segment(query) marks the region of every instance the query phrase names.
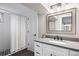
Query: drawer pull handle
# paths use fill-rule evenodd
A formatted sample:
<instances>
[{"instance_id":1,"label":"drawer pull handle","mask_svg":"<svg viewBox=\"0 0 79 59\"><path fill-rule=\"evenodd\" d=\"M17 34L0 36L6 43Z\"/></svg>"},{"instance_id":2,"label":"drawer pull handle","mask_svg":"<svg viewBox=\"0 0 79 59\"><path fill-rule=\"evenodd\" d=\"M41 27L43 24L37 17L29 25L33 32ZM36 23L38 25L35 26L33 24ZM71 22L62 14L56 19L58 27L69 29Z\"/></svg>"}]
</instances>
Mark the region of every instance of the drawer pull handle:
<instances>
[{"instance_id":1,"label":"drawer pull handle","mask_svg":"<svg viewBox=\"0 0 79 59\"><path fill-rule=\"evenodd\" d=\"M41 53L37 52L35 53L39 54Z\"/></svg>"},{"instance_id":2,"label":"drawer pull handle","mask_svg":"<svg viewBox=\"0 0 79 59\"><path fill-rule=\"evenodd\" d=\"M39 47L41 46L37 45L35 46Z\"/></svg>"}]
</instances>

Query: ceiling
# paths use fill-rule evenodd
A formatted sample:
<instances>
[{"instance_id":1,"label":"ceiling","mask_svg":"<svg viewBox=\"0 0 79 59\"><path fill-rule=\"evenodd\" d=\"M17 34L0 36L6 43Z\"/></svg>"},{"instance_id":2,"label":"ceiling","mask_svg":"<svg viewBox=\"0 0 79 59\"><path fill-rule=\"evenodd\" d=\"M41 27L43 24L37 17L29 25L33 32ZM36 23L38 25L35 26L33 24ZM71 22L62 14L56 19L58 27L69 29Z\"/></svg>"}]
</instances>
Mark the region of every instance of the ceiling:
<instances>
[{"instance_id":1,"label":"ceiling","mask_svg":"<svg viewBox=\"0 0 79 59\"><path fill-rule=\"evenodd\" d=\"M61 6L56 4L59 4L57 3L21 3L22 5L29 8L33 10L39 14L47 14L59 11L70 8L72 8L72 5L74 4L68 3L70 4L64 3L63 2ZM53 9L50 8L50 6L53 6Z\"/></svg>"},{"instance_id":2,"label":"ceiling","mask_svg":"<svg viewBox=\"0 0 79 59\"><path fill-rule=\"evenodd\" d=\"M23 3L21 4L35 11L39 14L44 14L48 13L48 10L40 3Z\"/></svg>"}]
</instances>

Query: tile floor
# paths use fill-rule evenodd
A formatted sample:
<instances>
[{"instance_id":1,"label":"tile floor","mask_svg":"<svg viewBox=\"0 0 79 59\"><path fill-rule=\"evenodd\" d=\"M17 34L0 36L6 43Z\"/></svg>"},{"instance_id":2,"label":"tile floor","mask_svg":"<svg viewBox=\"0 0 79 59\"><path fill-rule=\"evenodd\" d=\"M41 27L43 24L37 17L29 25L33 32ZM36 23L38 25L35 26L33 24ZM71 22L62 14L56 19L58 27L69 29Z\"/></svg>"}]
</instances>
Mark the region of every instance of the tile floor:
<instances>
[{"instance_id":1,"label":"tile floor","mask_svg":"<svg viewBox=\"0 0 79 59\"><path fill-rule=\"evenodd\" d=\"M14 54L10 55L11 56L34 56L34 52L33 52L29 50L25 49L23 50L22 50Z\"/></svg>"}]
</instances>

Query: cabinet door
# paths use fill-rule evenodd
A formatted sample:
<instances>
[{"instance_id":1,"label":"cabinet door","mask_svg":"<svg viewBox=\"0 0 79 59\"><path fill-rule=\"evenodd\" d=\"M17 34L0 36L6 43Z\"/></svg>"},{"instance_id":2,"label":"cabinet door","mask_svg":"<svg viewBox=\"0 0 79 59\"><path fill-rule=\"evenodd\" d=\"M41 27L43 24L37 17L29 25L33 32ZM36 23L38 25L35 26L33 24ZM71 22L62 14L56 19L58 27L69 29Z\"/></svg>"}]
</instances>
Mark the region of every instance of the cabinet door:
<instances>
[{"instance_id":1,"label":"cabinet door","mask_svg":"<svg viewBox=\"0 0 79 59\"><path fill-rule=\"evenodd\" d=\"M70 56L79 56L79 51L74 51L70 50Z\"/></svg>"},{"instance_id":2,"label":"cabinet door","mask_svg":"<svg viewBox=\"0 0 79 59\"><path fill-rule=\"evenodd\" d=\"M67 56L69 54L66 54L60 51L53 50L49 48L43 48L43 56Z\"/></svg>"},{"instance_id":3,"label":"cabinet door","mask_svg":"<svg viewBox=\"0 0 79 59\"><path fill-rule=\"evenodd\" d=\"M43 56L54 56L53 50L49 48L43 48Z\"/></svg>"},{"instance_id":4,"label":"cabinet door","mask_svg":"<svg viewBox=\"0 0 79 59\"><path fill-rule=\"evenodd\" d=\"M54 50L54 55L57 56L68 56L68 49L63 48L59 47L57 47L55 46L53 50Z\"/></svg>"},{"instance_id":5,"label":"cabinet door","mask_svg":"<svg viewBox=\"0 0 79 59\"><path fill-rule=\"evenodd\" d=\"M67 56L69 55L62 52L58 51L54 51L54 56Z\"/></svg>"}]
</instances>

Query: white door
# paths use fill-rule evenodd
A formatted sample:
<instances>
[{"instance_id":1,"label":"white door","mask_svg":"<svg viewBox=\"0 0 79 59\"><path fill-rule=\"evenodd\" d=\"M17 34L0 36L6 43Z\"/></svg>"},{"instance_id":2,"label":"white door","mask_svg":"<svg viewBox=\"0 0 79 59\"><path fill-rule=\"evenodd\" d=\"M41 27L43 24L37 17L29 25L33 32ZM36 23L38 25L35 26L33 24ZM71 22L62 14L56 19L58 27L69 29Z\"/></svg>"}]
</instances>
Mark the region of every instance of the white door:
<instances>
[{"instance_id":1,"label":"white door","mask_svg":"<svg viewBox=\"0 0 79 59\"><path fill-rule=\"evenodd\" d=\"M25 25L26 17L25 16L21 16L13 14L11 14L11 49L12 53L14 51L16 51L26 48L26 29Z\"/></svg>"},{"instance_id":2,"label":"white door","mask_svg":"<svg viewBox=\"0 0 79 59\"><path fill-rule=\"evenodd\" d=\"M20 45L21 47L19 48L23 49L27 47L26 44L27 43L26 40L27 42L26 38L27 40L26 33L27 35L26 30L26 20L27 18L23 16L21 16L21 38Z\"/></svg>"},{"instance_id":3,"label":"white door","mask_svg":"<svg viewBox=\"0 0 79 59\"><path fill-rule=\"evenodd\" d=\"M38 36L37 31L38 33L37 29L38 31L37 26L38 26L37 21L39 20L32 18L33 19L29 18L28 18L27 22L28 20L28 28L27 32L28 36L28 50L34 51L34 40L37 39ZM35 18L36 18L36 17L35 16Z\"/></svg>"},{"instance_id":4,"label":"white door","mask_svg":"<svg viewBox=\"0 0 79 59\"><path fill-rule=\"evenodd\" d=\"M18 24L19 16L14 14L11 14L11 52L19 50L18 49L18 38L19 36L18 33L19 35L18 30Z\"/></svg>"}]
</instances>

